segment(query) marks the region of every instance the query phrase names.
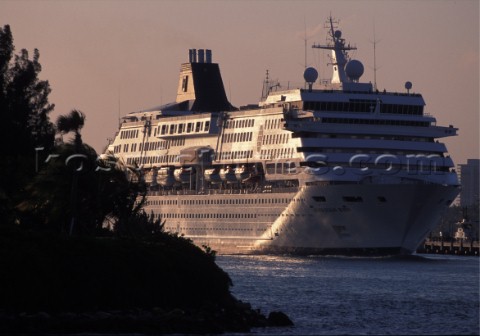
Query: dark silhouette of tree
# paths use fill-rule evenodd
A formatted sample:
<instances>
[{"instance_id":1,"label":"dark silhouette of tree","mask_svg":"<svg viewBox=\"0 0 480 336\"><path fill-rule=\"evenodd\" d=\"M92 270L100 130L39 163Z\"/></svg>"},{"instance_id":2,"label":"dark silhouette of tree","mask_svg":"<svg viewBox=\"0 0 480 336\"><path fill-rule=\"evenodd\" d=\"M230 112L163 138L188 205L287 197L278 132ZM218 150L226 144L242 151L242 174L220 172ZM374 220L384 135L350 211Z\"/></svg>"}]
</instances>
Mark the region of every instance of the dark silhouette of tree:
<instances>
[{"instance_id":1,"label":"dark silhouette of tree","mask_svg":"<svg viewBox=\"0 0 480 336\"><path fill-rule=\"evenodd\" d=\"M74 143L76 150L80 151L83 143L80 131L83 127L85 123L86 118L83 112L74 109L66 116L62 115L58 117L56 125L59 133L66 134L71 132L75 133Z\"/></svg>"},{"instance_id":2,"label":"dark silhouette of tree","mask_svg":"<svg viewBox=\"0 0 480 336\"><path fill-rule=\"evenodd\" d=\"M7 25L0 29L0 111L2 118L0 137L16 145L5 148L5 154L32 154L32 150L37 146L52 148L55 133L53 125L49 120L48 114L54 109L54 105L48 102L48 96L51 91L49 83L38 78L42 68L39 62L40 54L38 49L34 49L33 59L29 59L29 52L23 48L17 56L13 54L14 50L13 39L10 27Z\"/></svg>"},{"instance_id":3,"label":"dark silhouette of tree","mask_svg":"<svg viewBox=\"0 0 480 336\"><path fill-rule=\"evenodd\" d=\"M67 116L63 116L58 117L57 122L57 130L63 134L70 133L72 130L75 134L74 143L75 153L79 153L81 151L83 143L80 131L83 127L86 119L84 114L80 111L76 110L72 110ZM79 173L80 173L78 169L74 169L73 174L72 183L70 196L71 214L71 218L69 230L69 234L72 235L75 228L78 212L77 198Z\"/></svg>"},{"instance_id":4,"label":"dark silhouette of tree","mask_svg":"<svg viewBox=\"0 0 480 336\"><path fill-rule=\"evenodd\" d=\"M21 198L24 187L35 176L36 158L35 148L43 148L43 153L47 153L53 148L55 131L54 126L49 120L49 113L54 109L54 105L48 102L48 96L51 91L49 83L38 78L42 68L39 62L40 53L36 48L30 60L28 50L22 49L18 55L14 55L13 37L9 25L5 25L0 31L0 117L2 121L0 125L0 143L5 144L2 148L2 159L0 165L0 215L3 219L1 223L10 222L14 219L13 206Z\"/></svg>"},{"instance_id":5,"label":"dark silhouette of tree","mask_svg":"<svg viewBox=\"0 0 480 336\"><path fill-rule=\"evenodd\" d=\"M5 98L6 90L6 85L8 81L9 72L9 68L10 62L13 56L14 47L13 44L13 37L10 28L7 24L2 30L0 27L0 102L2 109L6 107L6 102Z\"/></svg>"},{"instance_id":6,"label":"dark silhouette of tree","mask_svg":"<svg viewBox=\"0 0 480 336\"><path fill-rule=\"evenodd\" d=\"M68 143L57 147L54 152L55 157L42 167L40 171L26 188L28 195L18 206L18 210L22 213L21 226L39 230L46 230L66 233L70 233L72 213L76 211L76 222L72 232L77 235L96 235L103 231L103 226L107 224L122 236L142 235L142 232L158 230L159 223L142 217L142 208L146 193L145 185L136 177L137 171L128 168L120 161L113 156L107 155L98 156L94 149L84 143L79 152L74 143ZM75 175L78 181L75 199L71 197L72 189L72 182Z\"/></svg>"},{"instance_id":7,"label":"dark silhouette of tree","mask_svg":"<svg viewBox=\"0 0 480 336\"><path fill-rule=\"evenodd\" d=\"M146 189L136 170L127 168L112 156L100 160L94 150L82 141L81 132L86 120L85 116L81 111L73 110L68 114L58 118L56 127L49 119L49 114L55 106L47 101L51 90L48 81L40 80L39 75L42 68L39 62L40 53L36 48L31 59L27 50L23 49L16 55L10 26L6 25L0 29L0 116L3 120L0 124L0 143L4 144L0 166L0 224L19 222L25 226L46 228L64 232L69 231L69 220L73 231L91 234L99 230L106 221L110 221L119 235L139 234L140 232L153 230L159 223L152 218L141 215ZM56 129L61 134L74 133L73 143L55 147L54 140ZM46 163L46 159L51 156L55 157Z\"/></svg>"}]
</instances>

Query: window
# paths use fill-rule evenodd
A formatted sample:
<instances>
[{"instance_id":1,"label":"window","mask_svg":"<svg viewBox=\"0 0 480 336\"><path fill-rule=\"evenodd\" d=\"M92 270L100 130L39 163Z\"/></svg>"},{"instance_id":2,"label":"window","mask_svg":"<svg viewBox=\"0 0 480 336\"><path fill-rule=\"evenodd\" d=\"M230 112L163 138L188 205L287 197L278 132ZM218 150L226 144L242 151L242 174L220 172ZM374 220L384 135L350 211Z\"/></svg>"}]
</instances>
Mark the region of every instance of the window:
<instances>
[{"instance_id":1,"label":"window","mask_svg":"<svg viewBox=\"0 0 480 336\"><path fill-rule=\"evenodd\" d=\"M275 172L275 164L273 163L267 163L266 166L267 174L274 174Z\"/></svg>"},{"instance_id":2,"label":"window","mask_svg":"<svg viewBox=\"0 0 480 336\"><path fill-rule=\"evenodd\" d=\"M188 86L188 76L184 76L182 82L182 90L183 92L187 92Z\"/></svg>"}]
</instances>

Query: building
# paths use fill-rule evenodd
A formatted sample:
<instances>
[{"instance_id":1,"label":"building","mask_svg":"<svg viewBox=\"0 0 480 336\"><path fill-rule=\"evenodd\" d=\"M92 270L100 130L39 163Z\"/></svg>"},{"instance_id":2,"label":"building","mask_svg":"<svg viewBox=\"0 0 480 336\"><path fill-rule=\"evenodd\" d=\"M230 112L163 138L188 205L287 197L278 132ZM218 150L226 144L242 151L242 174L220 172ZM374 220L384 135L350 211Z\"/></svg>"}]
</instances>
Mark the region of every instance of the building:
<instances>
[{"instance_id":1,"label":"building","mask_svg":"<svg viewBox=\"0 0 480 336\"><path fill-rule=\"evenodd\" d=\"M480 183L479 179L480 173L479 171L480 159L468 159L466 164L458 164L458 170L461 183L460 204L461 207L468 207L479 203L479 187Z\"/></svg>"}]
</instances>

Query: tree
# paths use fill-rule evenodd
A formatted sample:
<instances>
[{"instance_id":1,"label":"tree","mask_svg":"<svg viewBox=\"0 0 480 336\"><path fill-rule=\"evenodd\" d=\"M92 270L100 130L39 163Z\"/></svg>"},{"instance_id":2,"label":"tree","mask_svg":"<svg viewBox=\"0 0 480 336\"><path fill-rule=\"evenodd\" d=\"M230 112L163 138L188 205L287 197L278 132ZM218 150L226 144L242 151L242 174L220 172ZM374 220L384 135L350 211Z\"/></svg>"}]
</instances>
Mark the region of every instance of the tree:
<instances>
[{"instance_id":1,"label":"tree","mask_svg":"<svg viewBox=\"0 0 480 336\"><path fill-rule=\"evenodd\" d=\"M85 115L80 111L76 110L72 110L69 115L65 116L60 116L57 120L57 130L63 134L68 133L72 131L75 132L74 145L75 153L79 153L82 148L83 142L82 142L80 130L83 128L85 121ZM77 200L78 178L79 170L73 170L72 184L71 189L70 197L71 199L70 203L71 207L71 220L69 230L69 234L71 235L75 227L76 222L78 214L77 205Z\"/></svg>"},{"instance_id":2,"label":"tree","mask_svg":"<svg viewBox=\"0 0 480 336\"><path fill-rule=\"evenodd\" d=\"M8 79L9 73L9 68L10 62L13 56L14 47L13 44L13 37L10 28L7 24L2 30L0 27L0 106L3 111L6 106L5 96L6 90L6 83L10 80Z\"/></svg>"},{"instance_id":3,"label":"tree","mask_svg":"<svg viewBox=\"0 0 480 336\"><path fill-rule=\"evenodd\" d=\"M54 109L54 105L48 102L48 96L51 91L48 81L39 80L39 74L42 68L39 62L40 54L38 50L34 48L33 59L29 60L29 54L26 49L22 49L19 55L14 55L13 37L10 28L7 24L0 32L0 111L2 118L0 137L8 143L14 143L16 146L9 146L4 153L16 155L23 154L32 154L32 150L37 146L52 148L55 133L53 125L49 120L48 115Z\"/></svg>"},{"instance_id":4,"label":"tree","mask_svg":"<svg viewBox=\"0 0 480 336\"><path fill-rule=\"evenodd\" d=\"M9 25L5 25L0 31L0 116L2 121L0 125L0 141L3 145L2 150L2 160L0 164L0 216L11 219L2 222L12 221L14 217L13 206L21 198L24 187L35 176L35 148L43 147L46 154L53 148L55 131L54 126L49 119L49 113L54 109L54 105L48 102L48 96L51 91L49 83L38 78L42 68L39 62L40 52L35 49L31 60L26 49L22 49L18 55L14 55L13 37Z\"/></svg>"},{"instance_id":5,"label":"tree","mask_svg":"<svg viewBox=\"0 0 480 336\"><path fill-rule=\"evenodd\" d=\"M99 160L97 154L90 146L83 144L80 132L85 123L85 116L81 111L73 110L67 115L59 117L57 121L57 130L62 134L74 132L75 136L72 144L54 147L55 127L49 120L49 114L55 107L47 101L51 90L48 81L40 80L39 75L42 68L39 62L40 54L36 48L30 60L28 50L22 49L18 55L14 54L13 36L9 26L5 25L0 31L0 116L3 120L0 124L0 141L3 145L0 167L0 224L18 222L24 225L46 228L53 230L68 231L67 219L74 224L78 221L78 226L74 229L80 233L92 233L101 228L106 219L112 220L118 233L126 234L134 232L135 223L147 223L144 227L149 231L155 221L150 218L145 222L144 217L134 218L140 214L145 197L146 189L136 170L127 168L112 156L107 156L105 160ZM36 175L36 156L38 148L42 148L42 162L48 157L55 157L42 166L40 172Z\"/></svg>"},{"instance_id":6,"label":"tree","mask_svg":"<svg viewBox=\"0 0 480 336\"><path fill-rule=\"evenodd\" d=\"M138 178L138 171L129 168L112 155L105 155L98 156L94 149L84 143L79 150L73 142L58 146L54 151L51 160L45 165L26 188L27 195L17 208L22 214L20 224L25 227L42 230L70 233L71 217L75 214L75 223L72 233L83 235L95 235L102 231L103 226L107 223L121 235L134 235L146 230L151 230L159 224L146 217L149 221L143 221L142 208L146 194L146 188L142 180ZM72 182L76 178L78 183L75 192L75 198L72 198Z\"/></svg>"},{"instance_id":7,"label":"tree","mask_svg":"<svg viewBox=\"0 0 480 336\"><path fill-rule=\"evenodd\" d=\"M80 150L83 143L81 136L80 130L83 128L86 118L82 111L73 109L69 114L65 116L63 115L58 117L56 125L57 125L57 129L60 133L65 134L71 132L75 133L74 143L77 150Z\"/></svg>"}]
</instances>

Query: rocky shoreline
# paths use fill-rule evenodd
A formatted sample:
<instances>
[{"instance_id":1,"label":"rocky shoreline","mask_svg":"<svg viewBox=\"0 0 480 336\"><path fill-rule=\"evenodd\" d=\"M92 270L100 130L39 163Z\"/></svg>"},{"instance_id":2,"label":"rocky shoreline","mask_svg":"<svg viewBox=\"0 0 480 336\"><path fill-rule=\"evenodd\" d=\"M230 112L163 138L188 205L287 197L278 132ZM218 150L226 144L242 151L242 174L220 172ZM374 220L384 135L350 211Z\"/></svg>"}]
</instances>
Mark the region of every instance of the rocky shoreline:
<instances>
[{"instance_id":1,"label":"rocky shoreline","mask_svg":"<svg viewBox=\"0 0 480 336\"><path fill-rule=\"evenodd\" d=\"M282 312L271 312L268 317L256 310L252 309L249 304L238 301L236 305L228 309L217 307L212 307L196 310L190 310L174 309L167 311L160 308L146 309L135 309L87 312L65 312L49 313L45 312L27 313L12 313L0 312L0 333L5 335L20 334L36 335L46 333L58 334L95 333L130 333L153 334L216 334L228 332L250 332L252 328L277 327L293 326L293 322Z\"/></svg>"}]
</instances>

